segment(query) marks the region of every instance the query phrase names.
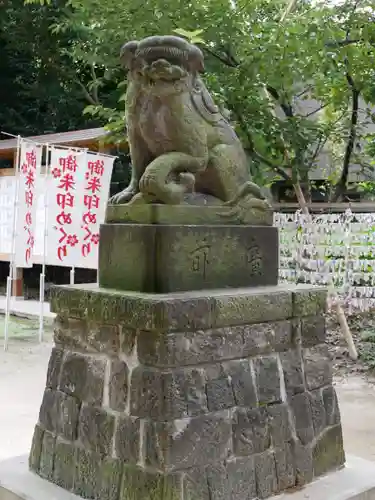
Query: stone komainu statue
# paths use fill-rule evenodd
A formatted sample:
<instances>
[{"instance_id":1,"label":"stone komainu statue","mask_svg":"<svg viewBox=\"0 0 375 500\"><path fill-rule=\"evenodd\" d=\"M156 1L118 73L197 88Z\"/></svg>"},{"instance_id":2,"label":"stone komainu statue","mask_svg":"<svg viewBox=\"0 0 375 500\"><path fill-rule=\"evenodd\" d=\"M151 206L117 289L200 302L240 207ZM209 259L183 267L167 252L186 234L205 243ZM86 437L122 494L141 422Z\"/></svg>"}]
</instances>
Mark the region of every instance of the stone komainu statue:
<instances>
[{"instance_id":1,"label":"stone komainu statue","mask_svg":"<svg viewBox=\"0 0 375 500\"><path fill-rule=\"evenodd\" d=\"M126 96L126 124L132 162L132 177L129 187L111 198L110 203L160 203L174 205L182 203L194 203L194 194L200 193L208 199L210 204L229 204L228 214L234 215L241 220L246 220L246 212L250 209L269 210L269 205L262 195L258 186L250 181L246 155L236 133L215 104L200 76L204 69L204 58L200 49L183 39L173 36L152 36L139 42L133 41L124 44L121 53L122 62L129 71L128 86Z\"/></svg>"}]
</instances>

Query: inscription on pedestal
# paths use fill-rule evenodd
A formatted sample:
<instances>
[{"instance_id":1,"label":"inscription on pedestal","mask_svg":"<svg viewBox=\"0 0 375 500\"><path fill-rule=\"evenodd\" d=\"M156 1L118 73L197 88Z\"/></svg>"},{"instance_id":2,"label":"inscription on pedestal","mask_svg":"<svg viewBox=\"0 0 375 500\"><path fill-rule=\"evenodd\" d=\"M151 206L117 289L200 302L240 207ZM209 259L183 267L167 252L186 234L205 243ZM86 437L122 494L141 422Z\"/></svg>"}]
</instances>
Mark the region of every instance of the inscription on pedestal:
<instances>
[{"instance_id":1,"label":"inscription on pedestal","mask_svg":"<svg viewBox=\"0 0 375 500\"><path fill-rule=\"evenodd\" d=\"M247 250L245 256L245 264L248 268L251 276L261 276L264 271L263 256L262 252L260 248L256 243L253 237L251 243Z\"/></svg>"},{"instance_id":2,"label":"inscription on pedestal","mask_svg":"<svg viewBox=\"0 0 375 500\"><path fill-rule=\"evenodd\" d=\"M192 272L199 273L205 280L206 278L207 270L210 263L209 254L212 247L205 242L195 249L191 254L191 268Z\"/></svg>"}]
</instances>

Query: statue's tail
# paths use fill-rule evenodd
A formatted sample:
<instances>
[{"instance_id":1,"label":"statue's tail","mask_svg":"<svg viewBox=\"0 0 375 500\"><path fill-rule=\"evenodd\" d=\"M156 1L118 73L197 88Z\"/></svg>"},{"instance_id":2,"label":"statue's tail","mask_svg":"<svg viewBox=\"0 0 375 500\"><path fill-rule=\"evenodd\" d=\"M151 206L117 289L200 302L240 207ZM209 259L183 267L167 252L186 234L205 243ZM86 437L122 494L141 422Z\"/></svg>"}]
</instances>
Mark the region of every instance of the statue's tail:
<instances>
[{"instance_id":1,"label":"statue's tail","mask_svg":"<svg viewBox=\"0 0 375 500\"><path fill-rule=\"evenodd\" d=\"M261 192L260 187L251 182L246 182L241 188L234 198L223 204L223 207L228 207L228 211L222 211L217 214L227 222L232 221L246 223L252 223L263 221L265 225L272 225L272 214L273 210L271 205L265 198Z\"/></svg>"}]
</instances>

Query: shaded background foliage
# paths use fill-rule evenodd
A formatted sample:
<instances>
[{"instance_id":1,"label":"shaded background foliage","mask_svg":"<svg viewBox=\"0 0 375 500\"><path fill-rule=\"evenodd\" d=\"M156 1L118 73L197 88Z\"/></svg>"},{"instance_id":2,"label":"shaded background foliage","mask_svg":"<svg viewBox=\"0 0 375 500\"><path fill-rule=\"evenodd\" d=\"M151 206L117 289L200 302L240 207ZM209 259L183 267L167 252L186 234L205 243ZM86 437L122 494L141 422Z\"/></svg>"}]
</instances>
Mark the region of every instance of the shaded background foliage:
<instances>
[{"instance_id":1,"label":"shaded background foliage","mask_svg":"<svg viewBox=\"0 0 375 500\"><path fill-rule=\"evenodd\" d=\"M106 124L113 133L122 136L124 128L124 73L119 64L119 49L125 41L155 34L169 34L181 29L203 48L206 58L206 81L217 102L227 109L249 155L249 167L258 182L269 183L276 179L285 179L292 183L298 180L308 193L309 170L314 167L323 148L328 144L337 156L337 174L331 181L332 198L340 199L348 184L349 165L358 160L354 143L365 134L358 122L358 98L371 105L374 101L375 62L375 17L371 0L345 0L332 6L327 2L297 1L285 19L280 19L287 3L283 0L174 0L105 0L26 0L24 7L22 0L4 0L0 6L6 15L1 15L0 41L6 49L1 85L3 102L0 107L2 121L9 131L37 133ZM300 111L296 101L306 99L318 99L321 105L312 118ZM374 138L367 137L369 145Z\"/></svg>"}]
</instances>

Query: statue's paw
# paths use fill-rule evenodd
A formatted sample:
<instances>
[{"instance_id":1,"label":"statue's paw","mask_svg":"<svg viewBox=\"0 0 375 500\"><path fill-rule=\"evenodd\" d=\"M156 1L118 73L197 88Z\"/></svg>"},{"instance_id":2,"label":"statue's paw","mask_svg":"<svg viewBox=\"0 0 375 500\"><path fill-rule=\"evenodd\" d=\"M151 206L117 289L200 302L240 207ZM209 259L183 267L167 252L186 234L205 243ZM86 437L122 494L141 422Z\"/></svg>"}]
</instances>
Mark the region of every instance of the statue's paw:
<instances>
[{"instance_id":1,"label":"statue's paw","mask_svg":"<svg viewBox=\"0 0 375 500\"><path fill-rule=\"evenodd\" d=\"M109 199L109 204L115 205L116 204L123 204L128 202L138 193L134 190L130 190L126 189L122 191L113 196Z\"/></svg>"},{"instance_id":2,"label":"statue's paw","mask_svg":"<svg viewBox=\"0 0 375 500\"><path fill-rule=\"evenodd\" d=\"M132 199L129 201L128 205L144 204L148 203L152 202L151 201L148 196L140 192L138 192L138 193L134 195Z\"/></svg>"},{"instance_id":3,"label":"statue's paw","mask_svg":"<svg viewBox=\"0 0 375 500\"><path fill-rule=\"evenodd\" d=\"M156 177L153 175L147 174L147 172L145 172L141 178L141 179L139 183L139 188L141 192L145 194L147 193L152 194L157 183Z\"/></svg>"}]
</instances>

